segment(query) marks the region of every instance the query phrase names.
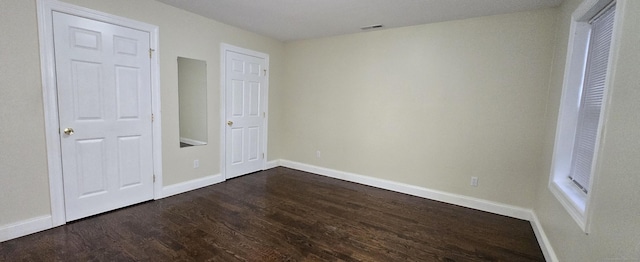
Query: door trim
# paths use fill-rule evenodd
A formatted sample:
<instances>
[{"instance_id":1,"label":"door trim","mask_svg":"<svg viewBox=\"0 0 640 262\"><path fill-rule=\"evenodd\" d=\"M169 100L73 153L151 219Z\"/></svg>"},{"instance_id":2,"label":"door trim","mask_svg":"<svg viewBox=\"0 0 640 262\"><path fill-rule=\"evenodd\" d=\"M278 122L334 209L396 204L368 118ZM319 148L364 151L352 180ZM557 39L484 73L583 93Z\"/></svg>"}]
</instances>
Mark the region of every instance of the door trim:
<instances>
[{"instance_id":1,"label":"door trim","mask_svg":"<svg viewBox=\"0 0 640 262\"><path fill-rule=\"evenodd\" d=\"M226 168L226 53L229 51L265 59L265 69L267 70L264 91L262 94L262 110L265 114L263 121L263 131L261 135L264 157L262 160L262 170L266 169L268 154L268 127L269 111L268 113L269 81L270 70L269 63L269 54L258 52L253 50L247 49L224 43L221 43L221 75L220 79L221 83L220 108L220 132L221 136L220 145L220 170L225 180L227 179Z\"/></svg>"},{"instance_id":2,"label":"door trim","mask_svg":"<svg viewBox=\"0 0 640 262\"><path fill-rule=\"evenodd\" d=\"M159 28L156 26L73 5L54 0L37 0L37 10L42 84L46 142L52 225L54 227L62 225L66 223L63 182L62 160L58 117L57 94L53 37L53 27L52 12L56 11L68 14L148 32L150 36L150 46L154 51L151 60L151 92L153 121L152 126L153 168L155 177L154 190L154 199L161 198L162 180L162 158L160 90L159 56L158 39Z\"/></svg>"}]
</instances>

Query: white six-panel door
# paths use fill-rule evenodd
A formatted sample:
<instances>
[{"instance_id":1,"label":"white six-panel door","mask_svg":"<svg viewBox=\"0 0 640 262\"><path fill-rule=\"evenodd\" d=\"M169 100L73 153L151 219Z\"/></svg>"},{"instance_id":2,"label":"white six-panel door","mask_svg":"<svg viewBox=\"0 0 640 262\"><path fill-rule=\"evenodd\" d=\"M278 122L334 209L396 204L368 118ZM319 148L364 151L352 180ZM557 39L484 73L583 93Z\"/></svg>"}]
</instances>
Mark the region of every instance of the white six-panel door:
<instances>
[{"instance_id":1,"label":"white six-panel door","mask_svg":"<svg viewBox=\"0 0 640 262\"><path fill-rule=\"evenodd\" d=\"M54 12L53 16L56 76L59 116L66 220L69 221L152 199L153 195L153 176L150 60L149 55L150 33L62 13Z\"/></svg>"},{"instance_id":2,"label":"white six-panel door","mask_svg":"<svg viewBox=\"0 0 640 262\"><path fill-rule=\"evenodd\" d=\"M225 155L226 162L225 166L227 179L257 171L262 170L264 163L263 135L264 129L264 96L266 81L266 60L262 58L227 50L225 54L225 82L226 104Z\"/></svg>"}]
</instances>

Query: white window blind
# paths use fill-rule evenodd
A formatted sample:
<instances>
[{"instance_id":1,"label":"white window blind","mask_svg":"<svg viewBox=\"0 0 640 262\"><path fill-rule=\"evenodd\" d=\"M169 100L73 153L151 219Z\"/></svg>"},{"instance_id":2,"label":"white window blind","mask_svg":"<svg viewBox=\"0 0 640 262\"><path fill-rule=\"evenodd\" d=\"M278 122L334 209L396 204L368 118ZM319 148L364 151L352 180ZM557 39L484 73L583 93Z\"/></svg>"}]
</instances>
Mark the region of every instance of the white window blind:
<instances>
[{"instance_id":1,"label":"white window blind","mask_svg":"<svg viewBox=\"0 0 640 262\"><path fill-rule=\"evenodd\" d=\"M581 93L577 127L575 139L570 173L568 177L586 193L588 193L596 142L603 99L613 28L615 13L615 4L612 3L600 12L590 21L591 27L591 35L589 43L586 66L585 76Z\"/></svg>"}]
</instances>

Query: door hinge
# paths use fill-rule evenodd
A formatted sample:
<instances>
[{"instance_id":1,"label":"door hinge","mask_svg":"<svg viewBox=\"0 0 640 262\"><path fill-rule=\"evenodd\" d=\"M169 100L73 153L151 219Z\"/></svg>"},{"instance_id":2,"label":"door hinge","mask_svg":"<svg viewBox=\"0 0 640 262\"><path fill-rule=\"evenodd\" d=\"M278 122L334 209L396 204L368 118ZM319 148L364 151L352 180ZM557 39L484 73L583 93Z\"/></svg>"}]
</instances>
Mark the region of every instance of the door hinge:
<instances>
[{"instance_id":1,"label":"door hinge","mask_svg":"<svg viewBox=\"0 0 640 262\"><path fill-rule=\"evenodd\" d=\"M154 173L153 175L153 183L157 182L156 181L156 177Z\"/></svg>"},{"instance_id":2,"label":"door hinge","mask_svg":"<svg viewBox=\"0 0 640 262\"><path fill-rule=\"evenodd\" d=\"M152 58L152 54L155 50L156 49L151 49L150 47L149 52L149 57Z\"/></svg>"},{"instance_id":3,"label":"door hinge","mask_svg":"<svg viewBox=\"0 0 640 262\"><path fill-rule=\"evenodd\" d=\"M154 114L151 114L151 121L154 122Z\"/></svg>"},{"instance_id":4,"label":"door hinge","mask_svg":"<svg viewBox=\"0 0 640 262\"><path fill-rule=\"evenodd\" d=\"M264 69L264 76L268 75L267 74L267 69Z\"/></svg>"},{"instance_id":5,"label":"door hinge","mask_svg":"<svg viewBox=\"0 0 640 262\"><path fill-rule=\"evenodd\" d=\"M265 157L264 153L262 153L262 159L266 158Z\"/></svg>"},{"instance_id":6,"label":"door hinge","mask_svg":"<svg viewBox=\"0 0 640 262\"><path fill-rule=\"evenodd\" d=\"M266 118L266 112L263 112L263 118Z\"/></svg>"}]
</instances>

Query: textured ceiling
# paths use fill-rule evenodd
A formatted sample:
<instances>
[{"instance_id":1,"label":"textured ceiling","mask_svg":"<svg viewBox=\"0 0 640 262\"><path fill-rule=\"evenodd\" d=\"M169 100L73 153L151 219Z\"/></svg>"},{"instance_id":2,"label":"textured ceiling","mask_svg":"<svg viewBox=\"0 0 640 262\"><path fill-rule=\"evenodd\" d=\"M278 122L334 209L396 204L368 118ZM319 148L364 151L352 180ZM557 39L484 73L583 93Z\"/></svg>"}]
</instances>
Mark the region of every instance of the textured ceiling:
<instances>
[{"instance_id":1,"label":"textured ceiling","mask_svg":"<svg viewBox=\"0 0 640 262\"><path fill-rule=\"evenodd\" d=\"M385 28L392 28L461 19L531 10L557 6L564 0L156 0L236 27L285 41L322 37L360 32L362 27L378 24L383 24Z\"/></svg>"}]
</instances>

